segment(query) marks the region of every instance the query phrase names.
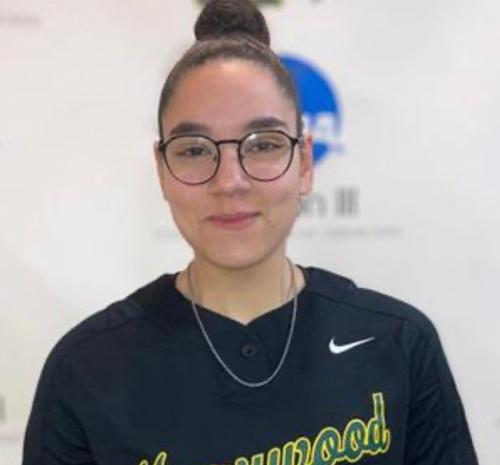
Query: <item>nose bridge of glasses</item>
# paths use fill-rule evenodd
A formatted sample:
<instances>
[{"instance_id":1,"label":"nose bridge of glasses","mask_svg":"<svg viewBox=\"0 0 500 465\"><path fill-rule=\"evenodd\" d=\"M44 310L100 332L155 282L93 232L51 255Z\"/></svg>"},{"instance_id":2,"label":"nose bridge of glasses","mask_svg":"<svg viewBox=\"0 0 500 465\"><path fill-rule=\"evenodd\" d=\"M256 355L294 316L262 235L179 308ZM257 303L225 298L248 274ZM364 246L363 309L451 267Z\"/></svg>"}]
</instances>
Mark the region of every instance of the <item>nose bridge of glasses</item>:
<instances>
[{"instance_id":1,"label":"nose bridge of glasses","mask_svg":"<svg viewBox=\"0 0 500 465\"><path fill-rule=\"evenodd\" d=\"M221 149L221 146L224 145L236 145L236 151L239 151L239 148L241 144L241 141L237 139L221 139L223 140L216 141L215 144L220 153Z\"/></svg>"},{"instance_id":2,"label":"nose bridge of glasses","mask_svg":"<svg viewBox=\"0 0 500 465\"><path fill-rule=\"evenodd\" d=\"M241 144L241 140L235 139L224 139L215 142L218 152L219 159L218 162L217 172L216 176L220 179L226 179L228 175L232 179L240 178L246 175L242 165L242 160L240 150ZM222 154L224 145L227 145L229 149L226 153Z\"/></svg>"},{"instance_id":3,"label":"nose bridge of glasses","mask_svg":"<svg viewBox=\"0 0 500 465\"><path fill-rule=\"evenodd\" d=\"M224 139L215 142L215 145L217 148L218 153L220 158L227 158L227 155L226 157L222 157L223 147L225 145L231 146L235 147L233 149L238 161L240 160L240 150L242 141L237 139ZM222 163L222 160L218 161Z\"/></svg>"}]
</instances>

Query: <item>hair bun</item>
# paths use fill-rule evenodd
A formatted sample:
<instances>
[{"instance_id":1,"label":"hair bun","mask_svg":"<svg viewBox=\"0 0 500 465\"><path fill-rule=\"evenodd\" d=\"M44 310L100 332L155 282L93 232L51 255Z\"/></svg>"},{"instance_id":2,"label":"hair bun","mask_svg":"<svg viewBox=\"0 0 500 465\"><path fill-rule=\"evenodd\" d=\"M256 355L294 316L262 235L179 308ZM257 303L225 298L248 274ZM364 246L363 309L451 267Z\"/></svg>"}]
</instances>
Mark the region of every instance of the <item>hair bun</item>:
<instances>
[{"instance_id":1,"label":"hair bun","mask_svg":"<svg viewBox=\"0 0 500 465\"><path fill-rule=\"evenodd\" d=\"M205 6L201 12L195 24L195 35L197 40L203 40L211 38L218 37L228 34L246 34L269 46L270 44L270 37L265 18L253 2L249 0L210 0Z\"/></svg>"}]
</instances>

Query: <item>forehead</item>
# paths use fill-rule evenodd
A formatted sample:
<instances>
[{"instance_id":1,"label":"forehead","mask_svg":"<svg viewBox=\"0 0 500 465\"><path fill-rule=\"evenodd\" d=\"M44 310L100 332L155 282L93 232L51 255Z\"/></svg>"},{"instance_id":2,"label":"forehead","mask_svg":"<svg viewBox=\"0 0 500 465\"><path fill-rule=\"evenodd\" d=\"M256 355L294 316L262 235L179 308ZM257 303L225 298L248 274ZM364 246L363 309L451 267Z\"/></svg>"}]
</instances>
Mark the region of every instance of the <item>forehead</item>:
<instances>
[{"instance_id":1,"label":"forehead","mask_svg":"<svg viewBox=\"0 0 500 465\"><path fill-rule=\"evenodd\" d=\"M285 129L292 131L295 121L295 111L293 104L270 71L262 65L247 60L237 59L218 59L188 71L179 81L163 114L163 129L167 136L174 127L185 122L196 123L207 128L211 134L224 136L241 132L247 127L249 122L261 119L274 119L285 122Z\"/></svg>"}]
</instances>

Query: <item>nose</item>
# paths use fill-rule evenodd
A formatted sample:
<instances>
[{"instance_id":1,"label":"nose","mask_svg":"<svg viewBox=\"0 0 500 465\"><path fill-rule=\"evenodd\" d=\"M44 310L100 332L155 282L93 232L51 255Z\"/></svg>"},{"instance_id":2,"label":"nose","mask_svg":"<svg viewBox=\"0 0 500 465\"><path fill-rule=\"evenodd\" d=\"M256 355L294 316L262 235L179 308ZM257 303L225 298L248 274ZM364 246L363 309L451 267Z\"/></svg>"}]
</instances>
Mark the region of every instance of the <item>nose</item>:
<instances>
[{"instance_id":1,"label":"nose","mask_svg":"<svg viewBox=\"0 0 500 465\"><path fill-rule=\"evenodd\" d=\"M211 181L211 186L214 193L232 194L240 191L244 191L248 189L250 184L250 179L241 166L238 155L237 144L232 142L219 145L220 155L219 166L216 174Z\"/></svg>"}]
</instances>

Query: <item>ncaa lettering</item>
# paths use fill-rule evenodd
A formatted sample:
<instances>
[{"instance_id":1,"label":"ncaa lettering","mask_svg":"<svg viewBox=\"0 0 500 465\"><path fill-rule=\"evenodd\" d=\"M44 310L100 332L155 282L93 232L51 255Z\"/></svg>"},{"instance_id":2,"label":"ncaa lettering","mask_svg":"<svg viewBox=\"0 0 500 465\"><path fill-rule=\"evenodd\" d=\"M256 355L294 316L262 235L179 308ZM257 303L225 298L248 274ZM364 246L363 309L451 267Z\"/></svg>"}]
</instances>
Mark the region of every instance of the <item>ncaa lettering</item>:
<instances>
[{"instance_id":1,"label":"ncaa lettering","mask_svg":"<svg viewBox=\"0 0 500 465\"><path fill-rule=\"evenodd\" d=\"M356 463L365 455L374 456L384 454L389 450L391 442L391 432L386 425L385 410L385 402L382 392L372 393L373 405L373 416L366 422L358 418L352 418L342 432L331 426L324 427L312 441L306 437L300 437L287 443L280 448L275 446L266 452L256 454L250 457L241 456L235 460L233 465L334 465L341 462ZM165 450L157 455L151 465L168 465L168 454ZM138 465L150 465L148 460L144 458Z\"/></svg>"}]
</instances>

